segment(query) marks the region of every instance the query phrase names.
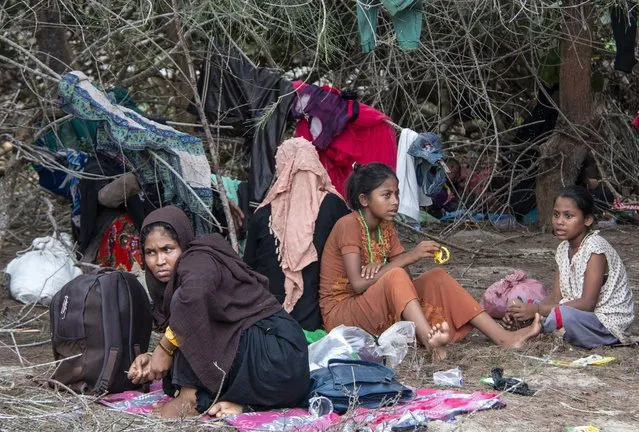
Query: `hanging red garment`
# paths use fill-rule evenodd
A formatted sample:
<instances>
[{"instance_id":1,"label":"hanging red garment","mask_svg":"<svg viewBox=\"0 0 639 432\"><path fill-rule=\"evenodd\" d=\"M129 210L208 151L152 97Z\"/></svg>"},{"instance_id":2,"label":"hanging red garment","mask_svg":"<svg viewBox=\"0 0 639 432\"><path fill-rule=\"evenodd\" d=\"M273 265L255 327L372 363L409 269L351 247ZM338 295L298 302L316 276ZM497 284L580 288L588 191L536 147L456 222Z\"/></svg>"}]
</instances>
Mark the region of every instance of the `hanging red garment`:
<instances>
[{"instance_id":1,"label":"hanging red garment","mask_svg":"<svg viewBox=\"0 0 639 432\"><path fill-rule=\"evenodd\" d=\"M355 162L362 164L374 162L381 162L395 170L397 159L397 144L395 131L386 121L391 119L372 107L348 99L348 113L349 121L343 131L333 139L328 147L324 150L318 150L321 161L328 173L334 186L344 196L345 182L352 171L352 167ZM300 119L297 124L295 132L295 137L302 137L312 142L313 138L310 132L308 119ZM296 90L304 88L308 85L297 80L293 85ZM339 90L326 86L321 86L324 91L340 94Z\"/></svg>"},{"instance_id":2,"label":"hanging red garment","mask_svg":"<svg viewBox=\"0 0 639 432\"><path fill-rule=\"evenodd\" d=\"M108 228L105 232L99 247L96 259L96 264L105 267L111 267L120 271L131 271L136 262L142 268L142 259L140 251L140 239L139 234L131 218L126 213L116 219Z\"/></svg>"}]
</instances>

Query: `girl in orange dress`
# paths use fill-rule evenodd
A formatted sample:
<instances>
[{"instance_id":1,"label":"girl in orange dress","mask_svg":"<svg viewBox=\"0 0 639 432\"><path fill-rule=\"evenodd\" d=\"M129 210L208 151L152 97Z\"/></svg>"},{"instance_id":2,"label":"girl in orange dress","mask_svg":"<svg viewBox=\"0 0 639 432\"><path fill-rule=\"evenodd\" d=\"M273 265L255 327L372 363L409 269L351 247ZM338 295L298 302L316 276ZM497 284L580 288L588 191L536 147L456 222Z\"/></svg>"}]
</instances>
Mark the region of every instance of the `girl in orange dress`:
<instances>
[{"instance_id":1,"label":"girl in orange dress","mask_svg":"<svg viewBox=\"0 0 639 432\"><path fill-rule=\"evenodd\" d=\"M444 358L446 344L463 339L475 326L497 344L506 347L520 347L526 339L540 333L539 316L536 316L532 326L513 332L504 329L489 316L464 288L441 268L434 268L412 281L405 267L427 257L431 259L440 246L433 241L423 241L409 251L405 251L399 240L392 221L396 216L399 204L398 180L394 172L384 164L373 163L363 166L356 166L346 185L347 198L353 212L341 218L334 227L326 243L321 262L320 281L320 307L327 332L341 324L359 327L376 336L399 320L415 322L418 341L425 346L432 348L435 357Z\"/></svg>"}]
</instances>

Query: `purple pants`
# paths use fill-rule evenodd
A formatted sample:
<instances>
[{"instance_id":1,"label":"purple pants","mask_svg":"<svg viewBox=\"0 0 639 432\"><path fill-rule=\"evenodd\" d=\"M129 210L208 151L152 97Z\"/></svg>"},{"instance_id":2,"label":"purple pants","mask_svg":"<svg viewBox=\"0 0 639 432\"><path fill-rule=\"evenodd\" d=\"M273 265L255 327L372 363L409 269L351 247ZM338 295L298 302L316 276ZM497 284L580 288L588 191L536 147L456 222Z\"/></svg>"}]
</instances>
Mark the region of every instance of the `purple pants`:
<instances>
[{"instance_id":1,"label":"purple pants","mask_svg":"<svg viewBox=\"0 0 639 432\"><path fill-rule=\"evenodd\" d=\"M564 340L573 345L585 348L592 348L605 345L619 344L619 340L613 335L609 331L599 320L593 312L582 311L568 306L559 306L552 309L550 313L543 323L543 332L552 332L563 328L565 329Z\"/></svg>"},{"instance_id":2,"label":"purple pants","mask_svg":"<svg viewBox=\"0 0 639 432\"><path fill-rule=\"evenodd\" d=\"M550 314L545 319L542 326L543 333L550 333L565 328L564 340L569 343L576 346L590 349L596 347L621 343L599 320L593 312L582 311L569 306L557 306L551 310ZM534 301L527 299L519 298L525 303L540 303L539 300Z\"/></svg>"}]
</instances>

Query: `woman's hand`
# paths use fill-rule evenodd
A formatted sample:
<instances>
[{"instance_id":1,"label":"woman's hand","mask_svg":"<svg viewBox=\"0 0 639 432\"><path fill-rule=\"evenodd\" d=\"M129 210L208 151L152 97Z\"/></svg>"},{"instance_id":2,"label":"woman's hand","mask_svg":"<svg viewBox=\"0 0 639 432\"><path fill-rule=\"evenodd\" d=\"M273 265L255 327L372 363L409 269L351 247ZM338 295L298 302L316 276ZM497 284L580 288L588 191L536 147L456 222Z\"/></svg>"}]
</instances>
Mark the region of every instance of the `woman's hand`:
<instances>
[{"instance_id":1,"label":"woman's hand","mask_svg":"<svg viewBox=\"0 0 639 432\"><path fill-rule=\"evenodd\" d=\"M411 252L416 259L421 259L425 258L432 257L434 253L440 250L440 245L433 241L422 241L413 248Z\"/></svg>"},{"instance_id":2,"label":"woman's hand","mask_svg":"<svg viewBox=\"0 0 639 432\"><path fill-rule=\"evenodd\" d=\"M148 368L149 372L149 379L154 380L158 380L163 378L166 374L172 365L173 361L173 357L168 354L160 347L156 347L152 355L150 363Z\"/></svg>"},{"instance_id":3,"label":"woman's hand","mask_svg":"<svg viewBox=\"0 0 639 432\"><path fill-rule=\"evenodd\" d=\"M534 318L536 313L539 311L539 305L534 303L513 302L513 303L508 305L507 312L506 316L510 314L513 320L521 321L525 321Z\"/></svg>"},{"instance_id":4,"label":"woman's hand","mask_svg":"<svg viewBox=\"0 0 639 432\"><path fill-rule=\"evenodd\" d=\"M375 263L371 264L368 264L364 266L362 266L361 273L361 277L365 279L369 280L373 279L383 266L383 264L381 263Z\"/></svg>"},{"instance_id":5,"label":"woman's hand","mask_svg":"<svg viewBox=\"0 0 639 432\"><path fill-rule=\"evenodd\" d=\"M151 360L151 353L143 353L135 358L129 369L127 376L134 384L142 383L148 381L149 369L148 370Z\"/></svg>"}]
</instances>

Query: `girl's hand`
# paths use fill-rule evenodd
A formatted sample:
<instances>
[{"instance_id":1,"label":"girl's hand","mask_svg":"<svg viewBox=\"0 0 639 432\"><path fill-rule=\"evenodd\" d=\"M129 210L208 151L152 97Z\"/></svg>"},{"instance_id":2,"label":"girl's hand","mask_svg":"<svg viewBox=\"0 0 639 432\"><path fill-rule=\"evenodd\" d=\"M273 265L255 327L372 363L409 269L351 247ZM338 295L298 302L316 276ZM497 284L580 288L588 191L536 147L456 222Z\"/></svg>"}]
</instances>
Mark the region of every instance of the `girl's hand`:
<instances>
[{"instance_id":1,"label":"girl's hand","mask_svg":"<svg viewBox=\"0 0 639 432\"><path fill-rule=\"evenodd\" d=\"M368 264L364 266L362 266L361 271L361 277L368 280L373 279L383 266L383 264L381 263L374 263L372 264Z\"/></svg>"},{"instance_id":2,"label":"girl's hand","mask_svg":"<svg viewBox=\"0 0 639 432\"><path fill-rule=\"evenodd\" d=\"M149 379L154 380L158 380L163 378L166 374L172 365L173 361L173 357L168 354L161 348L157 347L154 351L148 368L149 372Z\"/></svg>"},{"instance_id":3,"label":"girl's hand","mask_svg":"<svg viewBox=\"0 0 639 432\"><path fill-rule=\"evenodd\" d=\"M148 368L151 361L151 353L143 353L135 358L129 369L127 377L135 384L137 384L148 381L148 375L149 371Z\"/></svg>"},{"instance_id":4,"label":"girl's hand","mask_svg":"<svg viewBox=\"0 0 639 432\"><path fill-rule=\"evenodd\" d=\"M505 328L509 330L515 328L515 325L516 321L510 312L506 312L506 313L502 319Z\"/></svg>"},{"instance_id":5,"label":"girl's hand","mask_svg":"<svg viewBox=\"0 0 639 432\"><path fill-rule=\"evenodd\" d=\"M507 309L507 315L510 314L513 319L520 321L525 321L534 318L539 309L538 304L532 303L529 304L525 303L515 303L509 305Z\"/></svg>"},{"instance_id":6,"label":"girl's hand","mask_svg":"<svg viewBox=\"0 0 639 432\"><path fill-rule=\"evenodd\" d=\"M421 259L431 257L433 257L434 252L440 251L440 245L433 241L422 241L413 248L411 252L417 259Z\"/></svg>"}]
</instances>

